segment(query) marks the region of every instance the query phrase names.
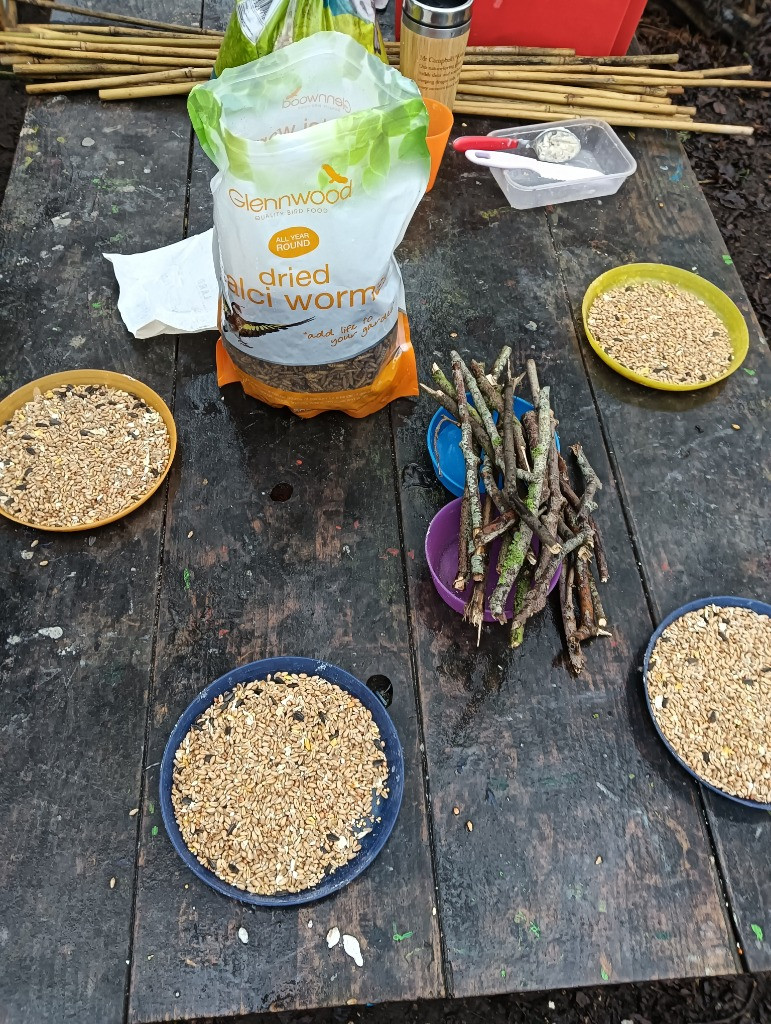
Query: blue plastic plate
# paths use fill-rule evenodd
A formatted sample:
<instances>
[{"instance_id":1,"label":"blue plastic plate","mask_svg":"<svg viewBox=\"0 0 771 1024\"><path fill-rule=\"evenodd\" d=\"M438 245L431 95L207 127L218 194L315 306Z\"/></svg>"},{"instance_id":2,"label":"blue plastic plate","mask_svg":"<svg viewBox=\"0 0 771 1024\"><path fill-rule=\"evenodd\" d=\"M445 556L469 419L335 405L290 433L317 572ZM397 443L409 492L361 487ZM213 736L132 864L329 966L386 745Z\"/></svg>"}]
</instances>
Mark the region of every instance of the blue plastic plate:
<instances>
[{"instance_id":1,"label":"blue plastic plate","mask_svg":"<svg viewBox=\"0 0 771 1024\"><path fill-rule=\"evenodd\" d=\"M462 497L465 486L465 463L459 446L461 435L460 426L446 409L439 408L430 421L427 432L427 447L436 476L440 483L456 497ZM534 410L532 404L515 395L514 402L514 413L520 420L526 412ZM480 479L479 487L481 495L486 493L484 484ZM559 436L555 434L557 450L560 450ZM466 395L470 404L474 405L470 395ZM496 423L499 416L494 412L493 418Z\"/></svg>"},{"instance_id":2,"label":"blue plastic plate","mask_svg":"<svg viewBox=\"0 0 771 1024\"><path fill-rule=\"evenodd\" d=\"M161 763L160 784L160 801L163 821L172 844L183 861L198 878L221 894L249 904L276 907L296 906L317 901L343 888L364 871L382 850L395 824L402 801L404 781L403 751L394 726L380 699L360 681L340 668L319 660L296 657L282 657L253 662L233 670L213 682L195 698L177 722L168 740ZM389 768L388 784L389 797L375 803L380 820L372 823L372 832L361 840L361 850L353 859L313 887L302 892L267 895L249 893L228 884L202 865L186 846L176 821L171 800L172 779L174 754L195 720L211 705L216 697L237 685L281 672L317 675L351 693L370 711L385 744L384 750Z\"/></svg>"},{"instance_id":3,"label":"blue plastic plate","mask_svg":"<svg viewBox=\"0 0 771 1024\"><path fill-rule=\"evenodd\" d=\"M727 596L717 596L697 600L684 605L673 612L663 620L653 634L646 649L643 670L643 681L645 700L655 728L664 744L672 755L689 774L707 788L732 801L757 810L771 810L771 805L738 797L722 790L707 781L682 760L660 728L653 712L648 691L648 676L649 660L654 647L661 634L671 623L685 614L709 605L741 607L749 609L759 614L771 617L771 605L752 599Z\"/></svg>"}]
</instances>

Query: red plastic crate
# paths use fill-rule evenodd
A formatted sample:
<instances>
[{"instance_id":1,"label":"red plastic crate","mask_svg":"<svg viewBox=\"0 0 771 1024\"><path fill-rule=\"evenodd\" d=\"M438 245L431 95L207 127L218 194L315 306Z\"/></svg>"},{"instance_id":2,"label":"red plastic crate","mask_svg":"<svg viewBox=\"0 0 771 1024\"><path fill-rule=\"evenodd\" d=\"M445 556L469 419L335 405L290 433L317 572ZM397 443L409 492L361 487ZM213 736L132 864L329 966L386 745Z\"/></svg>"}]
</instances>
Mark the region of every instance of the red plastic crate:
<instances>
[{"instance_id":1,"label":"red plastic crate","mask_svg":"<svg viewBox=\"0 0 771 1024\"><path fill-rule=\"evenodd\" d=\"M645 6L646 0L474 0L468 45L513 45L574 48L579 55L618 55L626 53ZM396 18L397 40L399 37L400 17ZM402 5L396 0L399 13Z\"/></svg>"}]
</instances>

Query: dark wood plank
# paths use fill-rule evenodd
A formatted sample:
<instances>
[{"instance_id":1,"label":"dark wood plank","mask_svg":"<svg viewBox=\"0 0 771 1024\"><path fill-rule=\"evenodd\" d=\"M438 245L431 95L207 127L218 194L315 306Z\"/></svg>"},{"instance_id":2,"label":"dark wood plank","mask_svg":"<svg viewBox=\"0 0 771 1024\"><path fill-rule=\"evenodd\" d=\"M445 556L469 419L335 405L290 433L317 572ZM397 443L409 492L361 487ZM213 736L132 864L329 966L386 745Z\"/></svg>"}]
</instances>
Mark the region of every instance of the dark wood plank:
<instances>
[{"instance_id":1,"label":"dark wood plank","mask_svg":"<svg viewBox=\"0 0 771 1024\"><path fill-rule=\"evenodd\" d=\"M16 1024L76 1020L80 1024L109 1024L123 1020L130 943L137 822L128 812L138 804L164 495L160 491L148 505L125 521L92 534L61 535L37 533L0 521L0 652L0 1021ZM183 108L165 103L128 111L79 95L31 102L0 219L0 303L3 395L33 377L67 368L103 367L133 374L171 400L174 360L174 339L136 342L128 336L115 308L117 289L103 250L137 251L177 239L183 221L188 135ZM167 9L178 18L188 18L197 8L186 0L177 0ZM58 625L61 639L42 636L37 630ZM127 6L136 14L150 8L134 1Z\"/></svg>"},{"instance_id":2,"label":"dark wood plank","mask_svg":"<svg viewBox=\"0 0 771 1024\"><path fill-rule=\"evenodd\" d=\"M243 906L209 891L183 866L165 836L158 811L157 766L148 769L150 784L143 813L129 1018L134 1022L233 1014L263 1010L439 996L444 994L414 685L411 671L388 412L357 421L332 413L307 422L270 410L243 396L240 387L216 388L213 336L181 341L176 411L182 454L173 476L161 608L160 634L147 761L155 766L176 718L200 689L234 665L279 654L320 655L364 680L379 672L391 678L395 695L390 710L405 751L406 790L398 823L382 854L354 884L317 906L276 912ZM191 197L191 233L211 225L210 163L196 150ZM324 937L333 924L360 937L365 963L359 970L339 947L329 952ZM294 492L286 503L273 502L268 494L278 482L290 482ZM235 934L243 924L250 937L243 946ZM412 937L397 943L392 936L412 931Z\"/></svg>"},{"instance_id":3,"label":"dark wood plank","mask_svg":"<svg viewBox=\"0 0 771 1024\"><path fill-rule=\"evenodd\" d=\"M651 622L584 371L543 212L519 213L507 207L493 180L448 153L434 192L421 204L403 247L408 306L424 378L434 356L446 359L450 346L491 358L505 341L514 346L517 366L530 354L538 359L542 382L551 384L563 439L580 440L605 483L600 514L613 571L604 599L613 625L614 640L589 648L585 675L574 681L562 663L560 638L551 611L528 628L524 647L510 653L505 631L486 626L479 652L470 633L435 594L422 549L428 521L449 496L432 480L425 442L426 423L433 410L426 401L393 406L405 541L417 556L407 562L430 782L442 926L453 996L735 971L737 966L695 788L661 750L643 706L638 667ZM455 130L484 131L489 127L470 123Z\"/></svg>"},{"instance_id":4,"label":"dark wood plank","mask_svg":"<svg viewBox=\"0 0 771 1024\"><path fill-rule=\"evenodd\" d=\"M642 388L612 373L582 341L583 352L629 517L641 555L642 569L657 621L688 600L713 594L732 594L766 599L771 568L771 522L768 515L769 352L736 271L679 141L672 133L650 132L628 141L638 161L638 170L614 200L571 204L552 210L550 224L573 310L578 318L584 289L596 275L621 262L660 261L695 271L724 289L739 306L750 325L751 349L744 366L722 384L693 394L672 395ZM771 818L765 813L744 809L705 791L705 799L732 910L749 967L754 970L771 969ZM751 925L759 925L766 938L758 941Z\"/></svg>"}]
</instances>

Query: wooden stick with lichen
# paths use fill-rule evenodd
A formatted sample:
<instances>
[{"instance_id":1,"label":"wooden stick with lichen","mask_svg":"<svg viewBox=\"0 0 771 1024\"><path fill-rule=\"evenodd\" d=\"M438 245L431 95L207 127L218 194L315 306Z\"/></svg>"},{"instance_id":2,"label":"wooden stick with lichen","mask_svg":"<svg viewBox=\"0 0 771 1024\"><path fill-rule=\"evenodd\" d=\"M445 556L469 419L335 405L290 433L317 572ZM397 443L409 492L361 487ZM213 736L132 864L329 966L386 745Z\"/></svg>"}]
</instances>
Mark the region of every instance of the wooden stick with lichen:
<instances>
[{"instance_id":1,"label":"wooden stick with lichen","mask_svg":"<svg viewBox=\"0 0 771 1024\"><path fill-rule=\"evenodd\" d=\"M491 455L496 466L501 472L505 471L503 455L503 443L487 404L474 376L466 365L462 357L454 350L451 354L454 368L457 362L461 369L462 377L474 403L474 407L481 419L485 430L489 438L492 449Z\"/></svg>"},{"instance_id":2,"label":"wooden stick with lichen","mask_svg":"<svg viewBox=\"0 0 771 1024\"><path fill-rule=\"evenodd\" d=\"M473 438L460 357L456 359L454 352L452 366L457 398L457 406L461 432L460 446L464 457L466 472L465 490L468 494L471 526L471 536L469 544L471 575L475 582L484 579L485 569L482 547L477 542L477 538L482 528L482 510L478 482L478 471L479 459L474 449Z\"/></svg>"},{"instance_id":3,"label":"wooden stick with lichen","mask_svg":"<svg viewBox=\"0 0 771 1024\"><path fill-rule=\"evenodd\" d=\"M550 389L546 387L540 390L538 405L538 444L532 452L533 464L533 480L529 485L525 503L530 512L537 517L541 499L550 448L551 424L551 412L549 402ZM532 540L533 532L526 524L521 523L512 539L498 583L490 599L490 609L494 617L500 622L505 622L505 604L512 587L524 563Z\"/></svg>"}]
</instances>

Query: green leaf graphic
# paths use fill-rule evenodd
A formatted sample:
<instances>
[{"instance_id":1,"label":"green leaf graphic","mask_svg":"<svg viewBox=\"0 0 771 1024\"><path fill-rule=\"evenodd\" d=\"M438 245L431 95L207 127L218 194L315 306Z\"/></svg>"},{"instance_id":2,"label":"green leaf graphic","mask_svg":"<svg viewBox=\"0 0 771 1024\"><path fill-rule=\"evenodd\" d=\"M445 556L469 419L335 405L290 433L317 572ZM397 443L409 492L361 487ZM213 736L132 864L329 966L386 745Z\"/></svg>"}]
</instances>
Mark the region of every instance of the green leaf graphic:
<instances>
[{"instance_id":1,"label":"green leaf graphic","mask_svg":"<svg viewBox=\"0 0 771 1024\"><path fill-rule=\"evenodd\" d=\"M381 134L375 139L370 156L370 167L375 173L385 177L388 173L390 165L390 147L387 136Z\"/></svg>"},{"instance_id":2,"label":"green leaf graphic","mask_svg":"<svg viewBox=\"0 0 771 1024\"><path fill-rule=\"evenodd\" d=\"M758 942L763 942L764 936L763 929L758 925L753 923L750 926Z\"/></svg>"},{"instance_id":3,"label":"green leaf graphic","mask_svg":"<svg viewBox=\"0 0 771 1024\"><path fill-rule=\"evenodd\" d=\"M406 134L399 146L398 153L399 160L406 161L419 159L423 160L428 159L428 151L426 141L426 129L421 127L413 130Z\"/></svg>"}]
</instances>

